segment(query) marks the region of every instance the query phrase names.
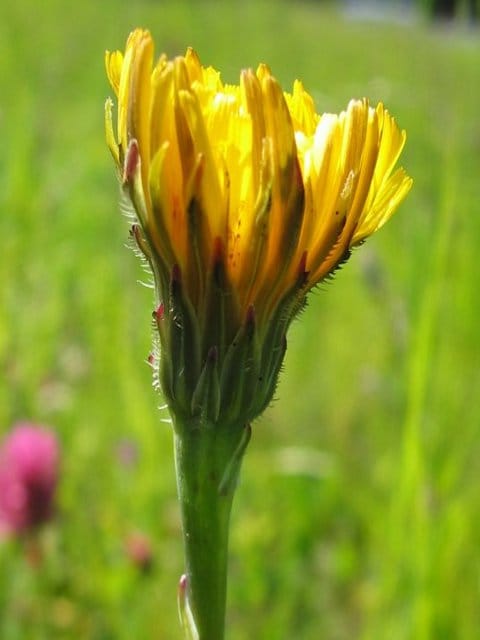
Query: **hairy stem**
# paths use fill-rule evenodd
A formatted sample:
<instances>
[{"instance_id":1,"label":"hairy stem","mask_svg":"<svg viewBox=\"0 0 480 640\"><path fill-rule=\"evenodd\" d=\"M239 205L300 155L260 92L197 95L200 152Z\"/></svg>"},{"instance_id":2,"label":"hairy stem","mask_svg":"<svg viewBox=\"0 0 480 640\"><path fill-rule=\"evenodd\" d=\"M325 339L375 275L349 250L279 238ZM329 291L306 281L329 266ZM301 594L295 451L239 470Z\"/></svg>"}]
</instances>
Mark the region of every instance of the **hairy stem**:
<instances>
[{"instance_id":1,"label":"hairy stem","mask_svg":"<svg viewBox=\"0 0 480 640\"><path fill-rule=\"evenodd\" d=\"M178 493L181 507L183 535L186 567L186 604L190 609L195 625L199 640L224 640L227 579L229 525L231 508L242 457L250 436L250 427L237 426L229 427L206 423L200 420L191 419L186 423L175 422L175 457Z\"/></svg>"}]
</instances>

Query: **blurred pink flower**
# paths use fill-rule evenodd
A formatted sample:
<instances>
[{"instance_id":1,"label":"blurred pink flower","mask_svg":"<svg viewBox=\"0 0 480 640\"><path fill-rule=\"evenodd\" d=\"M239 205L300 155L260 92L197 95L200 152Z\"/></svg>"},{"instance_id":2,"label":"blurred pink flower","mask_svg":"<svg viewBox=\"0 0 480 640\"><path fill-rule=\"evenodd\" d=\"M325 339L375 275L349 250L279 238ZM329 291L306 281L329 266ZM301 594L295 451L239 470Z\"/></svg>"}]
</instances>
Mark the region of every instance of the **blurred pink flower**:
<instances>
[{"instance_id":1,"label":"blurred pink flower","mask_svg":"<svg viewBox=\"0 0 480 640\"><path fill-rule=\"evenodd\" d=\"M141 532L136 531L131 533L130 533L125 542L125 550L128 558L139 570L147 572L151 569L153 562L153 551L151 542L149 537Z\"/></svg>"},{"instance_id":2,"label":"blurred pink flower","mask_svg":"<svg viewBox=\"0 0 480 640\"><path fill-rule=\"evenodd\" d=\"M4 440L0 447L0 530L7 533L18 534L32 530L52 517L54 510L54 500L58 478L59 456L59 446L55 434L45 427L28 423L18 423Z\"/></svg>"}]
</instances>

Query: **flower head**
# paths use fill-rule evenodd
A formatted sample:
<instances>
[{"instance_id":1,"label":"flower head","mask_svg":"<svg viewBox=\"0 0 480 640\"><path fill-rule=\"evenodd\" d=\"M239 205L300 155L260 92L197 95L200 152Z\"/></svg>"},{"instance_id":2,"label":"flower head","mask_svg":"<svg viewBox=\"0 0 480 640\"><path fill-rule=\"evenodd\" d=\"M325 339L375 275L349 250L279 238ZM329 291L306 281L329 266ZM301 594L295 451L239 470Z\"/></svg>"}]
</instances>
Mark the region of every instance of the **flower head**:
<instances>
[{"instance_id":1,"label":"flower head","mask_svg":"<svg viewBox=\"0 0 480 640\"><path fill-rule=\"evenodd\" d=\"M8 532L17 534L29 531L50 519L53 513L55 492L58 478L59 448L55 435L48 429L33 424L23 423L17 425L5 439L0 448L0 528Z\"/></svg>"},{"instance_id":2,"label":"flower head","mask_svg":"<svg viewBox=\"0 0 480 640\"><path fill-rule=\"evenodd\" d=\"M129 35L124 56L120 51L106 54L107 75L119 101L115 133L111 99L106 104L106 139L118 168L123 190L135 220L131 233L154 273L157 301L154 317L161 343L160 382L169 403L184 412L207 411L211 415L250 420L261 412L271 398L285 350L286 329L304 302L309 290L332 273L354 248L389 219L410 188L411 180L402 169L393 170L406 138L382 104L372 108L366 100L352 100L343 113L317 115L312 99L297 80L291 93L284 93L266 65L242 71L239 85L224 84L215 68L202 66L193 49L170 61L163 55L154 63L153 41L148 31L137 29Z\"/></svg>"}]
</instances>

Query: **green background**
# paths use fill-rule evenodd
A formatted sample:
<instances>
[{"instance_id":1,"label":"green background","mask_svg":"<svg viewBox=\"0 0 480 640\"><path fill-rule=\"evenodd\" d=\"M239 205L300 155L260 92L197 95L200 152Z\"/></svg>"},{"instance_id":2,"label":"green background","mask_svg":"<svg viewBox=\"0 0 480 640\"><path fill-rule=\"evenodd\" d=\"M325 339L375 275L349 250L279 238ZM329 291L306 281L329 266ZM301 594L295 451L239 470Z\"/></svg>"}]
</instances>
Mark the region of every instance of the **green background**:
<instances>
[{"instance_id":1,"label":"green background","mask_svg":"<svg viewBox=\"0 0 480 640\"><path fill-rule=\"evenodd\" d=\"M24 418L52 426L63 445L58 518L33 543L0 543L0 636L3 640L180 638L176 609L176 587L183 566L170 429L145 361L150 349L151 291L137 284L146 278L133 253L124 248L128 229L118 210L118 187L103 133L103 102L111 92L104 75L103 50L123 48L128 31L137 26L150 27L160 52L176 55L192 44L204 63L220 68L225 81L237 82L239 69L266 61L287 90L298 76L313 95L319 111L340 111L352 96L384 101L409 136L401 161L415 181L413 191L387 226L358 250L333 281L311 294L309 307L291 329L286 363L274 404L255 425L233 512L227 637L231 640L265 639L338 640L476 640L480 626L480 472L479 345L480 131L479 32L462 24L437 26L422 22L353 21L327 2L89 2L70 4L58 0L16 1L0 8L0 434ZM139 570L126 551L127 539L137 530L150 539L154 561L149 571Z\"/></svg>"}]
</instances>

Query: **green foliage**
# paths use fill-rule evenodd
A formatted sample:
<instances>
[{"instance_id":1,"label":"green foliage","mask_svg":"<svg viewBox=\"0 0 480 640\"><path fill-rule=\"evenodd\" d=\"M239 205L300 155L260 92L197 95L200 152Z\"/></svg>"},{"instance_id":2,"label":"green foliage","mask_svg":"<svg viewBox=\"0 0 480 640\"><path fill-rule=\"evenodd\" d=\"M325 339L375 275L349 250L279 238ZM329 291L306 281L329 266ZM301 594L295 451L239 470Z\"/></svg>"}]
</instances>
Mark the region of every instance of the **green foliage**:
<instances>
[{"instance_id":1,"label":"green foliage","mask_svg":"<svg viewBox=\"0 0 480 640\"><path fill-rule=\"evenodd\" d=\"M183 567L174 481L171 434L145 362L150 348L151 291L137 285L145 277L134 255L123 248L128 229L118 212L114 171L103 138L103 101L110 92L103 71L103 50L122 48L129 29L148 25L160 47L171 55L193 44L204 61L224 70L224 79L236 81L239 68L266 61L287 87L298 75L313 94L319 111L342 109L353 96L385 101L409 135L403 163L415 180L414 189L392 222L356 252L332 284L322 286L291 331L287 359L275 403L255 425L233 511L228 638L411 640L473 640L478 637L480 586L479 406L480 360L478 324L480 121L478 117L480 46L473 33L436 31L431 26L349 22L321 3L91 1L68 6L59 0L26 1L2 4L0 24L1 125L0 200L2 213L0 315L0 428L2 432L22 417L52 425L60 435L64 454L58 517L32 548L13 542L0 544L0 636L2 640L180 638L175 608L176 586ZM153 564L149 571L137 568L126 551L128 536L138 529L152 540Z\"/></svg>"}]
</instances>

